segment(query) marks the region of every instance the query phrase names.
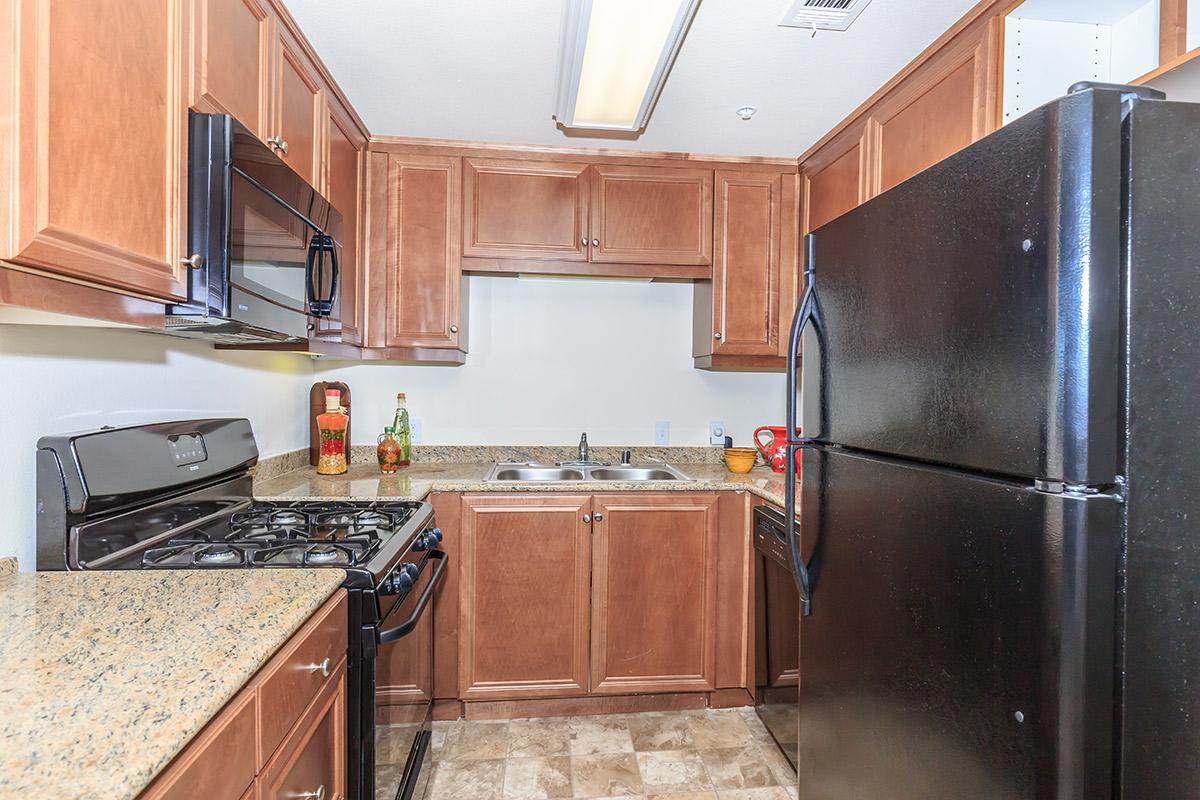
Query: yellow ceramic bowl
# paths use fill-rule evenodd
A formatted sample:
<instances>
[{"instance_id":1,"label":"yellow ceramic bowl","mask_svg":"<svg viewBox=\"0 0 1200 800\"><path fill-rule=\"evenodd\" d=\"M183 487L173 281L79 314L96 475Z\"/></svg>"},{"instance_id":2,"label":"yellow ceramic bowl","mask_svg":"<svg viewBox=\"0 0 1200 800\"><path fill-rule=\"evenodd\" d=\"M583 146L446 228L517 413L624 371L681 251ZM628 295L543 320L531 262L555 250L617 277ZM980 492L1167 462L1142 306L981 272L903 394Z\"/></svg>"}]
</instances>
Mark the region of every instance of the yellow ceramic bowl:
<instances>
[{"instance_id":1,"label":"yellow ceramic bowl","mask_svg":"<svg viewBox=\"0 0 1200 800\"><path fill-rule=\"evenodd\" d=\"M757 451L753 448L725 448L724 453L724 459L728 469L732 472L742 474L747 473L755 466L757 459Z\"/></svg>"}]
</instances>

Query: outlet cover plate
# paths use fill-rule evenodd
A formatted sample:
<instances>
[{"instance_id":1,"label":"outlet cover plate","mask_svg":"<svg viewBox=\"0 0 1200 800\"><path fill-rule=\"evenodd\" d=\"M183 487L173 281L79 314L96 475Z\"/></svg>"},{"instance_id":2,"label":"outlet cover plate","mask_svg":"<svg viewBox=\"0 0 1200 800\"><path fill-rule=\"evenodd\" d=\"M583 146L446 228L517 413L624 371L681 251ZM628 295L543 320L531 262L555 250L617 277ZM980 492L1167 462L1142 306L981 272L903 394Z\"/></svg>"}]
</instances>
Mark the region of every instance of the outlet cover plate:
<instances>
[{"instance_id":1,"label":"outlet cover plate","mask_svg":"<svg viewBox=\"0 0 1200 800\"><path fill-rule=\"evenodd\" d=\"M655 423L655 444L659 446L664 446L669 445L670 439L670 425L669 421L660 421Z\"/></svg>"},{"instance_id":2,"label":"outlet cover plate","mask_svg":"<svg viewBox=\"0 0 1200 800\"><path fill-rule=\"evenodd\" d=\"M717 421L709 422L709 439L711 445L723 446L727 433L723 422Z\"/></svg>"}]
</instances>

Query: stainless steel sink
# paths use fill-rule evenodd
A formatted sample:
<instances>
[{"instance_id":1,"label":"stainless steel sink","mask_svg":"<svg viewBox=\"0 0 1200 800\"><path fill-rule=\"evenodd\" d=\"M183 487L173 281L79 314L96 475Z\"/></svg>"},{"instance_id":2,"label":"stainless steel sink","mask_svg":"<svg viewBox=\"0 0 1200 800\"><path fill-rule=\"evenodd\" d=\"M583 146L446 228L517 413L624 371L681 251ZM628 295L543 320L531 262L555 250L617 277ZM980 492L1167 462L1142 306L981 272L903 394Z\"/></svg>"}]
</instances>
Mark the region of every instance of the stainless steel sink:
<instances>
[{"instance_id":1,"label":"stainless steel sink","mask_svg":"<svg viewBox=\"0 0 1200 800\"><path fill-rule=\"evenodd\" d=\"M598 481L668 481L689 480L681 473L665 465L654 467L643 467L637 466L623 467L604 467L594 468L589 471L589 478Z\"/></svg>"},{"instance_id":2,"label":"stainless steel sink","mask_svg":"<svg viewBox=\"0 0 1200 800\"><path fill-rule=\"evenodd\" d=\"M606 482L620 481L639 482L662 481L688 481L693 480L670 465L623 465L575 466L570 467L525 463L496 463L485 480L489 482Z\"/></svg>"},{"instance_id":3,"label":"stainless steel sink","mask_svg":"<svg viewBox=\"0 0 1200 800\"><path fill-rule=\"evenodd\" d=\"M584 473L578 469L543 466L514 464L497 464L493 469L487 480L492 481L579 481L584 480Z\"/></svg>"}]
</instances>

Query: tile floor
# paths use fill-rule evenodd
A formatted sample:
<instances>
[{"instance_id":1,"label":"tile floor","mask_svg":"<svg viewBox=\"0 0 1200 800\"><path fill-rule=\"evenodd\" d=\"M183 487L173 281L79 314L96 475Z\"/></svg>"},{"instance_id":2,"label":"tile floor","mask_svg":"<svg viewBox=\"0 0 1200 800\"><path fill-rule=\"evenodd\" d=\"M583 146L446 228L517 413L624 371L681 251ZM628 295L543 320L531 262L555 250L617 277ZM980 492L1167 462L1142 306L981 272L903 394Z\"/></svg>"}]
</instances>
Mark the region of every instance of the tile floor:
<instances>
[{"instance_id":1,"label":"tile floor","mask_svg":"<svg viewBox=\"0 0 1200 800\"><path fill-rule=\"evenodd\" d=\"M434 722L433 745L435 767L428 800L534 800L542 798L645 798L649 800L788 800L796 797L795 774L752 709L736 709L528 719L492 722L476 721Z\"/></svg>"}]
</instances>

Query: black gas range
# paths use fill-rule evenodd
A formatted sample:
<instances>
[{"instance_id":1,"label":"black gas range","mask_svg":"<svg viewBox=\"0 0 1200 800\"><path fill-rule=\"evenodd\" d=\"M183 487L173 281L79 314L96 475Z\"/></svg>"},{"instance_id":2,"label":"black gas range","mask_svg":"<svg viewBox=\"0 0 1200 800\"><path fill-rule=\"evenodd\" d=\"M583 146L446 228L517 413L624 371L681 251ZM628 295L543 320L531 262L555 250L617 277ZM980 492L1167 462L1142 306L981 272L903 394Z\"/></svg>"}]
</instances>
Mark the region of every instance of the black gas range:
<instances>
[{"instance_id":1,"label":"black gas range","mask_svg":"<svg viewBox=\"0 0 1200 800\"><path fill-rule=\"evenodd\" d=\"M345 571L349 613L348 692L348 796L354 800L410 800L423 796L427 784L432 696L432 600L447 564L429 503L410 501L266 501L253 499L251 471L259 455L248 420L208 419L114 428L41 438L37 453L37 565L39 570L335 568ZM374 741L386 734L388 759L378 759Z\"/></svg>"}]
</instances>

